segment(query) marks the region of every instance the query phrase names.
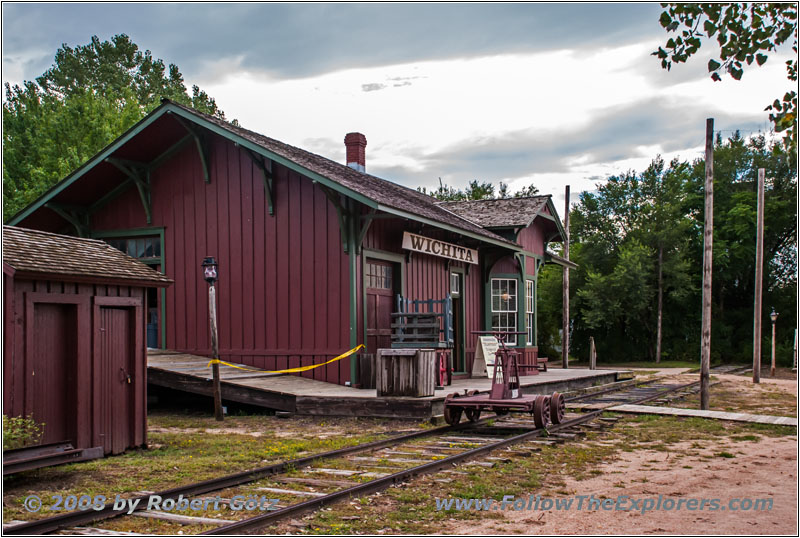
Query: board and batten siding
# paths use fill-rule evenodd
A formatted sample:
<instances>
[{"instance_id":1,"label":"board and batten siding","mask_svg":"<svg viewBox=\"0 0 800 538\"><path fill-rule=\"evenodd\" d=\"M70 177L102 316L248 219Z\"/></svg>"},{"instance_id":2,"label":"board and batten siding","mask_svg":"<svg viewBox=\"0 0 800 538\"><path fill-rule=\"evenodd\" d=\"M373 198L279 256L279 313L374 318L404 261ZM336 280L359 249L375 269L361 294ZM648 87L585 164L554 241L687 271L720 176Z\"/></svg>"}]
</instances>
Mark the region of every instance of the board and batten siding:
<instances>
[{"instance_id":1,"label":"board and batten siding","mask_svg":"<svg viewBox=\"0 0 800 538\"><path fill-rule=\"evenodd\" d=\"M32 416L39 422L45 422L43 443L63 441L65 435L78 448L101 446L108 431L96 419L105 412L118 429L129 429L128 442L114 448L109 447L105 452L120 452L130 447L146 443L146 393L143 325L141 320L141 339L134 341L132 334L117 343L126 348L135 364L129 370L135 397L125 409L110 404L114 399L116 385L102 382L104 369L97 357L93 346L97 333L93 324L95 304L107 298L133 299L143 306L146 300L144 288L124 285L94 284L20 278L4 273L4 304L3 409L7 416ZM112 381L119 380L113 371Z\"/></svg>"},{"instance_id":2,"label":"board and batten siding","mask_svg":"<svg viewBox=\"0 0 800 538\"><path fill-rule=\"evenodd\" d=\"M208 146L210 182L206 184L195 144L188 144L151 174L151 227L164 229L165 273L176 282L166 290L166 348L201 355L210 355L207 284L203 279L200 265L204 256L214 256L219 263L218 302L220 353L221 359L271 370L321 363L349 349L349 276L347 255L343 252L337 213L321 189L308 178L273 162L274 216L269 215L262 175L246 151L221 137L212 136ZM137 190L133 187L92 216L93 232L148 227ZM307 377L341 384L350 379L349 362L344 360L302 373Z\"/></svg>"},{"instance_id":3,"label":"board and batten siding","mask_svg":"<svg viewBox=\"0 0 800 538\"><path fill-rule=\"evenodd\" d=\"M462 294L464 298L465 322L465 363L468 369L474 359L477 337L473 335L472 331L482 330L482 300L481 271L479 265L450 261L450 270L447 269L447 259L422 253L415 252L403 262L406 289L401 292L406 298L424 300L430 299L439 300L445 297L450 291L450 274L452 269L464 269L464 290ZM402 249L402 237L407 228L407 223L400 219L376 219L371 225L364 239L363 248L385 252L405 255L407 251ZM458 242L448 232L427 228L420 235L450 242ZM363 334L363 323L359 324L359 335ZM359 320L363 318L359 309Z\"/></svg>"}]
</instances>

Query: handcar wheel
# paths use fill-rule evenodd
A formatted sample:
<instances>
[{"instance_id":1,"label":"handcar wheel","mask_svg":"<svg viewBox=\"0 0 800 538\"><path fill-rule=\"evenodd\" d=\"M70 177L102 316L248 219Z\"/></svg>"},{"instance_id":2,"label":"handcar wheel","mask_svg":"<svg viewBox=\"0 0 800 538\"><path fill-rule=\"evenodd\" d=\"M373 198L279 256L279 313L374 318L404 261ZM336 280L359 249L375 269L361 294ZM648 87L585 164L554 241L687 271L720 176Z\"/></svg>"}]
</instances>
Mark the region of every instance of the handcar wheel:
<instances>
[{"instance_id":1,"label":"handcar wheel","mask_svg":"<svg viewBox=\"0 0 800 538\"><path fill-rule=\"evenodd\" d=\"M444 418L448 425L454 426L459 423L461 419L463 408L454 406L446 406L444 409Z\"/></svg>"},{"instance_id":2,"label":"handcar wheel","mask_svg":"<svg viewBox=\"0 0 800 538\"><path fill-rule=\"evenodd\" d=\"M550 416L552 424L560 424L563 420L565 412L565 399L562 393L554 392L550 398Z\"/></svg>"},{"instance_id":3,"label":"handcar wheel","mask_svg":"<svg viewBox=\"0 0 800 538\"><path fill-rule=\"evenodd\" d=\"M534 423L537 428L544 428L549 423L550 405L550 399L546 396L541 395L536 397L534 404L533 413Z\"/></svg>"},{"instance_id":4,"label":"handcar wheel","mask_svg":"<svg viewBox=\"0 0 800 538\"><path fill-rule=\"evenodd\" d=\"M466 418L471 422L476 422L480 419L481 410L476 408L474 409L467 409L465 410Z\"/></svg>"},{"instance_id":5,"label":"handcar wheel","mask_svg":"<svg viewBox=\"0 0 800 538\"><path fill-rule=\"evenodd\" d=\"M496 415L501 416L505 415L509 413L509 411L507 408L497 407L492 407L491 409Z\"/></svg>"}]
</instances>

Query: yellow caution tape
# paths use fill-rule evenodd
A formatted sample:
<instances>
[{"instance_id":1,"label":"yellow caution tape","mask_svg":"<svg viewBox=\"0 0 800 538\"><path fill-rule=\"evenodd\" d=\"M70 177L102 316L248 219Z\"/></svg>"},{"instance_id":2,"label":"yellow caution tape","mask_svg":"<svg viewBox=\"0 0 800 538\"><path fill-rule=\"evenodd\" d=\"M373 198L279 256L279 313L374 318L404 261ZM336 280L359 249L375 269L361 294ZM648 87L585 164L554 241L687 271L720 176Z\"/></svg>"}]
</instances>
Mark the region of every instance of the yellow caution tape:
<instances>
[{"instance_id":1,"label":"yellow caution tape","mask_svg":"<svg viewBox=\"0 0 800 538\"><path fill-rule=\"evenodd\" d=\"M345 358L355 353L365 347L362 343L356 347L326 362L318 364L274 371L266 371L254 368L248 368L233 364L217 359L212 359L207 366L211 366L213 364L221 364L242 370L267 373L295 373L302 372L317 368Z\"/></svg>"}]
</instances>

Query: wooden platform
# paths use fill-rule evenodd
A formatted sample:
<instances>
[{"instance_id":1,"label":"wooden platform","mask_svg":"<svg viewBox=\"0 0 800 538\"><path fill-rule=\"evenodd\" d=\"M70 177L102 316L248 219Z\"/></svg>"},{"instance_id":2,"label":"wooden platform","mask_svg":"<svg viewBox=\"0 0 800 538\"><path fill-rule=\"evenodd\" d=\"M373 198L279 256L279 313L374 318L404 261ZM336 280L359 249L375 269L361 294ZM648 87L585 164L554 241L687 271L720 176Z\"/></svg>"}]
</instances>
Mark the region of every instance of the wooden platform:
<instances>
[{"instance_id":1,"label":"wooden platform","mask_svg":"<svg viewBox=\"0 0 800 538\"><path fill-rule=\"evenodd\" d=\"M468 390L489 391L491 383L488 378L455 379L452 385L436 391L433 396L420 398L406 397L377 397L376 389L357 389L293 375L247 372L220 364L223 400L254 405L306 415L351 416L426 419L442 414L444 398L449 393ZM206 357L157 350L148 353L148 384L209 396L212 396L211 371ZM555 391L564 392L617 381L624 372L615 370L561 369L552 367L536 376L524 376L520 378L524 394L549 394Z\"/></svg>"},{"instance_id":2,"label":"wooden platform","mask_svg":"<svg viewBox=\"0 0 800 538\"><path fill-rule=\"evenodd\" d=\"M793 426L797 427L798 423L797 418L789 417L740 413L717 411L653 406L624 404L610 408L609 411L643 414L665 415L689 417L696 417L723 420L764 424L769 424Z\"/></svg>"}]
</instances>

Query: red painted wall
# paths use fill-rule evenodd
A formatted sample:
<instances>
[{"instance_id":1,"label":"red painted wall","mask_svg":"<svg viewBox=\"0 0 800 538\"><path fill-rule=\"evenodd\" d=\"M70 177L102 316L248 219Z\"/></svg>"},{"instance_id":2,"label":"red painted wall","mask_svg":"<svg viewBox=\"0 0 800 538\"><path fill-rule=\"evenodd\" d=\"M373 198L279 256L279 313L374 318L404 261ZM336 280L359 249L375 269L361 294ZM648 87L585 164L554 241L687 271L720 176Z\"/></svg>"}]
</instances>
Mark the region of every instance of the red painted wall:
<instances>
[{"instance_id":1,"label":"red painted wall","mask_svg":"<svg viewBox=\"0 0 800 538\"><path fill-rule=\"evenodd\" d=\"M402 290L403 295L410 299L431 299L438 300L444 298L450 291L449 271L447 267L447 259L415 252L411 255L410 260L402 262L405 273L406 290ZM481 271L479 265L460 262L451 262L451 268L470 268L464 275L464 289L462 295L464 302L466 342L465 351L465 362L468 367L474 358L476 338L471 331L482 330L483 295L481 283ZM401 219L379 219L374 221L364 239L363 248L404 255L406 251L402 249L402 232L409 229L409 224ZM457 242L457 238L452 234L441 230L426 228L422 231L412 230L422 235L450 242ZM359 334L363 334L363 326L359 326Z\"/></svg>"},{"instance_id":2,"label":"red painted wall","mask_svg":"<svg viewBox=\"0 0 800 538\"><path fill-rule=\"evenodd\" d=\"M112 451L116 452L146 443L146 370L143 309L145 300L144 288L137 287L20 279L4 274L4 302L3 411L8 416L33 416L34 420L44 422L45 442L71 440L76 448L102 446L106 433L99 421L101 415L111 414L112 422L118 430L128 429L130 435L126 444ZM140 326L131 333L138 336L118 343L127 348L133 358L133 371L129 371L134 398L131 402L131 413L116 413L118 406L111 405L119 385L111 386L99 382L101 372L106 372L98 362L94 345L97 334L94 327L96 298L119 298L136 300L140 305L132 317ZM50 356L70 359L69 368L50 367L47 362ZM76 435L73 439L52 438L53 431L60 434L70 430ZM58 341L48 341L42 334L60 334ZM110 372L113 381L118 381L117 372ZM37 418L36 414L45 414L49 419Z\"/></svg>"},{"instance_id":3,"label":"red painted wall","mask_svg":"<svg viewBox=\"0 0 800 538\"><path fill-rule=\"evenodd\" d=\"M528 251L540 255L544 255L545 246L544 243L544 231L542 227L542 219L536 218L530 227L525 228L520 231L517 242L523 246Z\"/></svg>"},{"instance_id":4,"label":"red painted wall","mask_svg":"<svg viewBox=\"0 0 800 538\"><path fill-rule=\"evenodd\" d=\"M349 349L349 279L347 255L343 253L337 213L320 188L307 178L273 162L274 188L274 216L269 216L262 177L246 151L215 135L209 145L210 184L206 184L195 145L187 145L151 175L152 226L165 228L165 273L176 282L166 290L166 348L203 355L210 354L207 283L202 279L200 264L204 256L213 256L219 261L218 306L221 358L270 370L323 362ZM93 231L148 227L137 190L133 188L93 215ZM338 383L350 380L349 360L343 360L302 374L308 377Z\"/></svg>"}]
</instances>

